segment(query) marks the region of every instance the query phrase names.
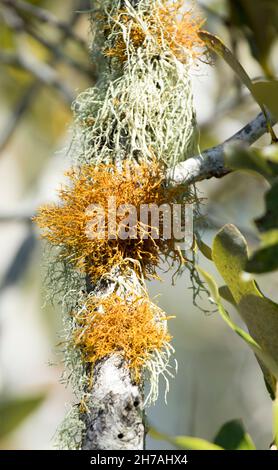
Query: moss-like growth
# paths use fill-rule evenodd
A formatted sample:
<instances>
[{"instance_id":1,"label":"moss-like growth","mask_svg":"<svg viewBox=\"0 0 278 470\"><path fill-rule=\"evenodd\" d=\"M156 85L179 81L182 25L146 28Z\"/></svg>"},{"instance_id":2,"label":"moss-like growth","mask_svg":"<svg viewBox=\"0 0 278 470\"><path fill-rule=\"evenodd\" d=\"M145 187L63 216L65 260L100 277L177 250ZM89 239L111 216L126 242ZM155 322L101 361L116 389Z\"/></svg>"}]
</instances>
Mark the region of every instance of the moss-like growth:
<instances>
[{"instance_id":1,"label":"moss-like growth","mask_svg":"<svg viewBox=\"0 0 278 470\"><path fill-rule=\"evenodd\" d=\"M118 265L134 266L134 260L137 264L145 277L156 276L160 260L163 255L173 261L180 261L180 253L176 248L176 243L172 231L169 238L163 234L165 221L161 210L156 226L152 226L152 221L150 215L144 224L141 217L141 210L144 205L150 208L154 205L159 207L166 203L169 209L177 202L190 202L192 198L184 193L184 188L174 189L165 185L165 178L161 167L154 161L152 164L125 164L120 170L114 165L85 165L69 172L70 184L59 191L60 203L54 205L42 207L35 219L37 223L44 231L42 236L54 245L61 246L61 256L82 272L90 276L91 281L95 282L104 275L110 272L113 266ZM125 223L131 207L134 209L136 218L132 227L126 227ZM124 238L125 232L129 236Z\"/></svg>"},{"instance_id":2,"label":"moss-like growth","mask_svg":"<svg viewBox=\"0 0 278 470\"><path fill-rule=\"evenodd\" d=\"M100 360L114 353L122 354L131 370L135 381L139 382L144 368L149 367L149 363L157 360L157 355L161 357L163 351L168 345L171 338L167 330L167 324L165 314L154 304L144 297L134 298L128 301L114 294L102 299L93 296L89 296L85 305L80 312L74 313L76 321L79 326L76 331L75 338L76 345L80 347L85 361L94 365Z\"/></svg>"},{"instance_id":3,"label":"moss-like growth","mask_svg":"<svg viewBox=\"0 0 278 470\"><path fill-rule=\"evenodd\" d=\"M195 17L192 10L184 11L184 0L174 1L164 0L160 2L154 2L152 6L147 10L143 10L141 16L134 14L134 11L124 8L118 10L116 15L111 18L103 16L103 33L106 37L111 36L111 45L104 47L104 54L108 57L116 57L121 63L125 62L132 51L137 52L140 47L146 47L147 41L153 41L157 50L158 55L163 49L169 49L182 62L187 62L189 57L195 58L202 55L204 46L202 41L197 34L203 23L202 19ZM126 40L129 34L129 41Z\"/></svg>"}]
</instances>

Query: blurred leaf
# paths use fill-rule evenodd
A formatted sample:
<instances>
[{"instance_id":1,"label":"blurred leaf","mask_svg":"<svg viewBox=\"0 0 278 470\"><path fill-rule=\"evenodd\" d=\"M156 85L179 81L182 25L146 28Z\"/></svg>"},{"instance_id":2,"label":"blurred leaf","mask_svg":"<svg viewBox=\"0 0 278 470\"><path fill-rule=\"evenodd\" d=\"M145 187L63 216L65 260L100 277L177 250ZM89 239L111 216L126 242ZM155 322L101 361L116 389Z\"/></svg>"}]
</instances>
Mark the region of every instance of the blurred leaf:
<instances>
[{"instance_id":1,"label":"blurred leaf","mask_svg":"<svg viewBox=\"0 0 278 470\"><path fill-rule=\"evenodd\" d=\"M261 149L252 148L248 147L244 144L239 142L235 142L229 144L225 146L225 163L230 169L237 170L245 170L255 172L260 174L267 179L272 176L278 174L278 165L273 167L273 161L269 162L265 157Z\"/></svg>"},{"instance_id":2,"label":"blurred leaf","mask_svg":"<svg viewBox=\"0 0 278 470\"><path fill-rule=\"evenodd\" d=\"M8 434L13 431L32 413L39 407L45 398L44 393L39 395L26 397L16 397L14 398L0 397L0 418L1 423L0 430L0 439L3 439Z\"/></svg>"},{"instance_id":3,"label":"blurred leaf","mask_svg":"<svg viewBox=\"0 0 278 470\"><path fill-rule=\"evenodd\" d=\"M212 259L212 251L210 247L201 240L201 238L197 238L196 243L197 241L197 245L202 254L209 260L211 261Z\"/></svg>"},{"instance_id":4,"label":"blurred leaf","mask_svg":"<svg viewBox=\"0 0 278 470\"><path fill-rule=\"evenodd\" d=\"M163 440L168 442L173 445L179 449L192 450L224 450L220 446L200 438L198 438L187 436L178 436L174 437L163 434L158 432L152 428L149 432L150 437L159 440Z\"/></svg>"},{"instance_id":5,"label":"blurred leaf","mask_svg":"<svg viewBox=\"0 0 278 470\"><path fill-rule=\"evenodd\" d=\"M273 404L273 418L274 436L274 441L276 446L278 447L278 394L277 392L276 398Z\"/></svg>"},{"instance_id":6,"label":"blurred leaf","mask_svg":"<svg viewBox=\"0 0 278 470\"><path fill-rule=\"evenodd\" d=\"M278 120L278 80L265 80L263 81L258 81L253 83L253 90L258 102L263 103ZM277 7L278 9L278 4Z\"/></svg>"},{"instance_id":7,"label":"blurred leaf","mask_svg":"<svg viewBox=\"0 0 278 470\"><path fill-rule=\"evenodd\" d=\"M251 257L248 261L245 268L246 271L252 273L256 274L260 274L272 272L278 269L278 244L277 244L263 248L258 249Z\"/></svg>"},{"instance_id":8,"label":"blurred leaf","mask_svg":"<svg viewBox=\"0 0 278 470\"><path fill-rule=\"evenodd\" d=\"M17 283L22 278L30 263L34 250L36 246L36 237L33 228L31 227L29 232L19 246L1 282L0 283L0 292L6 288L11 286Z\"/></svg>"},{"instance_id":9,"label":"blurred leaf","mask_svg":"<svg viewBox=\"0 0 278 470\"><path fill-rule=\"evenodd\" d=\"M278 19L277 0L229 0L230 16L230 24L237 26L244 35L249 43L253 56L259 61L267 73L269 73L267 61L272 45L277 38L278 26Z\"/></svg>"},{"instance_id":10,"label":"blurred leaf","mask_svg":"<svg viewBox=\"0 0 278 470\"><path fill-rule=\"evenodd\" d=\"M237 305L235 303L235 301L229 288L225 285L226 286L221 286L219 289L219 293L222 298L233 305L233 306Z\"/></svg>"},{"instance_id":11,"label":"blurred leaf","mask_svg":"<svg viewBox=\"0 0 278 470\"><path fill-rule=\"evenodd\" d=\"M278 269L278 203L277 205L278 197L278 177L273 181L271 189L266 193L265 200L266 211L264 215L256 220L256 225L261 232L261 237L262 241L261 246L251 257L247 263L245 268L247 272L258 273L264 273L271 272Z\"/></svg>"},{"instance_id":12,"label":"blurred leaf","mask_svg":"<svg viewBox=\"0 0 278 470\"><path fill-rule=\"evenodd\" d=\"M211 49L218 55L226 61L226 62L232 69L253 95L253 84L250 78L247 73L243 67L239 62L235 56L230 50L222 41L220 38L206 31L200 31L198 34L207 47Z\"/></svg>"},{"instance_id":13,"label":"blurred leaf","mask_svg":"<svg viewBox=\"0 0 278 470\"><path fill-rule=\"evenodd\" d=\"M266 194L265 199L266 213L261 217L256 220L256 224L258 228L261 232L264 232L275 229L278 229L278 203L277 205L278 197L278 177L273 183L271 188Z\"/></svg>"},{"instance_id":14,"label":"blurred leaf","mask_svg":"<svg viewBox=\"0 0 278 470\"><path fill-rule=\"evenodd\" d=\"M219 231L214 240L213 247L213 259L216 266L229 288L236 303L238 311L245 322L252 337L259 346L259 348L256 354L259 358L259 362L264 364L263 369L269 384L275 394L275 383L273 380L272 375L278 378L278 305L265 297L262 294L253 280L247 279L242 275L248 260L247 245L245 239L236 227L232 225L227 225ZM269 371L265 370L266 366Z\"/></svg>"},{"instance_id":15,"label":"blurred leaf","mask_svg":"<svg viewBox=\"0 0 278 470\"><path fill-rule=\"evenodd\" d=\"M261 348L257 342L245 331L241 328L235 323L233 321L224 307L221 301L218 288L216 283L212 276L201 268L198 266L198 270L206 282L207 284L213 299L217 305L220 314L229 327L245 341L252 349L258 356L263 356L263 352Z\"/></svg>"},{"instance_id":16,"label":"blurred leaf","mask_svg":"<svg viewBox=\"0 0 278 470\"><path fill-rule=\"evenodd\" d=\"M232 69L249 90L253 97L260 107L265 116L266 120L268 124L268 127L272 134L273 142L277 138L272 130L272 126L268 116L265 109L264 101L262 101L260 95L254 87L254 85L248 74L232 52L222 41L221 39L214 35L206 31L199 31L199 36L205 44L217 54L225 60L226 62Z\"/></svg>"},{"instance_id":17,"label":"blurred leaf","mask_svg":"<svg viewBox=\"0 0 278 470\"><path fill-rule=\"evenodd\" d=\"M256 450L255 446L249 434L245 430L241 421L239 420L233 420L223 425L214 440L214 443L222 447L226 450Z\"/></svg>"}]
</instances>

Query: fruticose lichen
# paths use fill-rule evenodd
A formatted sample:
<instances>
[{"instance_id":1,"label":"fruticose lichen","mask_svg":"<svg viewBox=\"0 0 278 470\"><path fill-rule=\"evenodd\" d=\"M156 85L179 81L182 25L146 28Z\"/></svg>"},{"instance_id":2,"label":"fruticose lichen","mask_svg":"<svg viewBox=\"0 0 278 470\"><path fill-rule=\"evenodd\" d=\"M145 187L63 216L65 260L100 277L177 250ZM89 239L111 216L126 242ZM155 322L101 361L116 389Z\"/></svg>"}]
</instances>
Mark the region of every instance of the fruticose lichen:
<instances>
[{"instance_id":1,"label":"fruticose lichen","mask_svg":"<svg viewBox=\"0 0 278 470\"><path fill-rule=\"evenodd\" d=\"M177 261L182 253L175 251L175 239L152 238L150 225L136 225L139 234L148 236L122 240L118 235L118 224L112 241L106 238L95 240L88 236L88 222L92 219L91 204L101 204L108 212L108 196L114 196L118 204L132 204L138 210L142 204L168 204L192 202L196 199L187 189L173 190L163 175L177 163L196 153L198 137L191 85L190 69L202 52L202 43L197 35L202 21L194 16L183 1L168 0L101 0L94 3L92 14L92 29L95 35L92 51L92 59L99 64L99 79L96 85L79 95L73 105L75 124L69 185L60 190L60 203L41 208L36 219L54 252L49 270L50 296L59 296L65 312L63 347L65 365L68 371L63 379L72 384L76 399L76 403L60 428L58 446L68 449L80 448L84 429L82 415L90 405L90 387L93 387L92 370L97 361L110 354L122 353L134 381L149 380L150 390L145 403L150 403L157 398L159 375L164 376L168 390L168 375L172 376L170 336L167 329L167 316L147 296L143 280L156 273L162 255Z\"/></svg>"}]
</instances>

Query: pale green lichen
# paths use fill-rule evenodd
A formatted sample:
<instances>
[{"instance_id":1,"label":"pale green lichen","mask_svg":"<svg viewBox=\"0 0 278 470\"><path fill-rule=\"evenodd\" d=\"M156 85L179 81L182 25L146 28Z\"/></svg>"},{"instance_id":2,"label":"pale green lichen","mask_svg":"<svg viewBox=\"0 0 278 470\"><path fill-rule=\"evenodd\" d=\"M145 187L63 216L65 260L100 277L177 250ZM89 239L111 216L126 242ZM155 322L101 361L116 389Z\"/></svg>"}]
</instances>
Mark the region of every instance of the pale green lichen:
<instances>
[{"instance_id":1,"label":"pale green lichen","mask_svg":"<svg viewBox=\"0 0 278 470\"><path fill-rule=\"evenodd\" d=\"M167 4L172 4L178 9L180 2L170 2L155 0L127 1L129 0L104 0L94 3L93 26L95 38L92 50L93 60L99 64L100 76L98 83L79 95L73 105L76 125L72 148L73 162L78 165L85 163L97 165L101 163L121 165L124 160L149 162L155 158L170 169L177 163L197 153L197 131L191 84L190 71L193 61L194 53L185 40L182 46L175 38L171 41L172 31L166 19L167 29L163 18L156 13ZM85 364L78 349L72 339L77 326L75 318L71 314L73 309L82 309L86 304L86 279L58 256L58 262L51 263L49 275L51 282L50 296L57 295L63 299L64 313L64 329L63 345L64 361L67 371L63 377L65 381L71 383L76 399L79 404L90 399L88 388L89 379ZM144 375L149 386L145 405L153 402L158 396L159 377L164 377L166 384L166 394L169 387L169 379L175 371L176 365L171 360L173 348L168 344L162 351L154 351L152 357L146 362ZM84 425L79 407L74 405L58 431L57 445L64 449L81 449L82 436ZM106 276L111 282L109 293L114 292L129 299L131 295L145 293L144 281L131 268L130 275L126 273L122 276L119 267L115 266ZM154 28L149 25L155 16L158 20ZM196 24L192 30L196 30Z\"/></svg>"}]
</instances>

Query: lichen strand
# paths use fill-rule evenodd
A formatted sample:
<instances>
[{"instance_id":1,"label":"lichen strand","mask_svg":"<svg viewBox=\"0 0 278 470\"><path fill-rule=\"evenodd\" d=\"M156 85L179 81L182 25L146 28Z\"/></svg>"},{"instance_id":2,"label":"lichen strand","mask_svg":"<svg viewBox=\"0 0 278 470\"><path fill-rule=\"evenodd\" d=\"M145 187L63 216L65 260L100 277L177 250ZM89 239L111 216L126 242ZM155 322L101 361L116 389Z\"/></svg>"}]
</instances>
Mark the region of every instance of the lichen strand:
<instances>
[{"instance_id":1,"label":"lichen strand","mask_svg":"<svg viewBox=\"0 0 278 470\"><path fill-rule=\"evenodd\" d=\"M165 50L169 49L182 62L187 62L189 57L195 59L203 54L204 45L202 41L198 36L198 32L203 24L203 20L194 16L192 9L184 11L184 0L174 1L154 1L149 10L142 10L141 14L135 14L127 8L123 8L117 12L116 16L102 18L104 36L109 38L108 43L103 50L104 55L116 58L123 63L128 59L129 54L136 53L140 47L145 47L147 41L152 41L157 49L158 54Z\"/></svg>"},{"instance_id":2,"label":"lichen strand","mask_svg":"<svg viewBox=\"0 0 278 470\"><path fill-rule=\"evenodd\" d=\"M95 87L90 88L78 96L73 106L78 128L74 142L75 159L79 162L99 164L120 162L124 160L150 161L154 153L159 161L171 168L177 163L197 153L198 149L198 135L191 86L190 69L201 49L201 43L197 33L201 23L199 19L193 19L191 11L181 12L181 2L162 2L158 0L141 0L135 10L128 2L108 0L100 3L98 12L95 18L96 40L93 46L93 57L96 62L102 54L101 78Z\"/></svg>"},{"instance_id":3,"label":"lichen strand","mask_svg":"<svg viewBox=\"0 0 278 470\"><path fill-rule=\"evenodd\" d=\"M158 219L154 222L149 213L143 221L141 215L142 205L161 207L164 203L171 210L176 202L192 202L192 196L184 194L185 188L174 189L166 188L162 169L155 161L150 165L144 163L140 165L125 164L121 169L117 169L115 165L101 165L97 166L86 165L68 172L70 183L59 191L60 203L55 205L42 207L35 219L40 228L44 229L42 236L47 239L50 243L61 247L61 257L84 273L90 276L92 282L96 282L100 278L111 271L112 267L118 265L130 267L130 261L133 267L137 265L145 278L155 277L162 255L170 262L180 261L180 255L170 226L170 232L165 234L165 219L161 210ZM132 206L134 219L132 217Z\"/></svg>"},{"instance_id":4,"label":"lichen strand","mask_svg":"<svg viewBox=\"0 0 278 470\"><path fill-rule=\"evenodd\" d=\"M114 353L121 353L132 372L135 382L140 383L142 372L153 361L157 361L158 357L163 357L162 350L169 348L169 342L171 338L167 330L167 319L162 311L147 298L135 298L129 302L114 294L100 300L94 296L89 296L85 305L80 311L74 314L76 322L79 326L76 331L75 338L76 345L81 348L82 353L86 362L95 365L97 361ZM164 361L160 358L160 363Z\"/></svg>"}]
</instances>

